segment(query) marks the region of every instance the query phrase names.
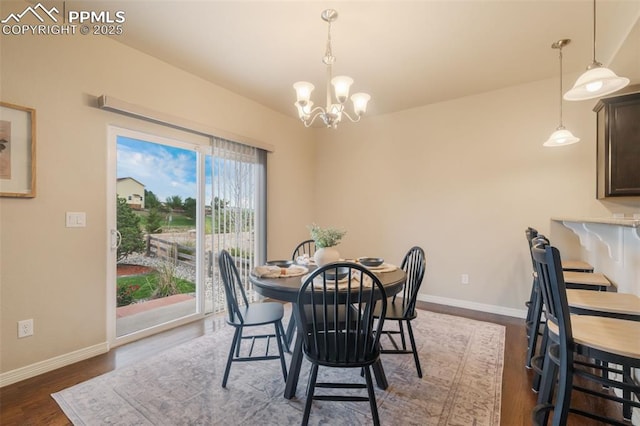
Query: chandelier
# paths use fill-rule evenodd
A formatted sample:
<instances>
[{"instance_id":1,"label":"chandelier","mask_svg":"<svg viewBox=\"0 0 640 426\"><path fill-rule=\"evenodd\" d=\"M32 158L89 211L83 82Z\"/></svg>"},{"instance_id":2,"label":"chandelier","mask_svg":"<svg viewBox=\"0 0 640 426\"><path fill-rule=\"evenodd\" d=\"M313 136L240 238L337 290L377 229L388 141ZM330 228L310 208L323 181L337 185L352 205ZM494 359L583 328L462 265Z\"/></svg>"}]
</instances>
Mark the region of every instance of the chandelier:
<instances>
[{"instance_id":1,"label":"chandelier","mask_svg":"<svg viewBox=\"0 0 640 426\"><path fill-rule=\"evenodd\" d=\"M299 117L306 127L310 127L319 116L327 127L335 128L345 115L351 122L357 122L366 111L367 104L371 97L365 93L356 93L351 96L355 117L351 117L345 110L345 103L349 97L349 92L353 79L347 76L332 76L332 66L335 61L331 47L331 23L337 19L338 15L337 10L327 9L321 13L321 18L328 23L328 34L325 55L322 60L326 67L326 107L317 106L313 109L313 103L310 98L315 86L311 83L304 81L298 81L293 86L296 92L297 99L295 103ZM335 103L332 97L331 85L333 85Z\"/></svg>"}]
</instances>

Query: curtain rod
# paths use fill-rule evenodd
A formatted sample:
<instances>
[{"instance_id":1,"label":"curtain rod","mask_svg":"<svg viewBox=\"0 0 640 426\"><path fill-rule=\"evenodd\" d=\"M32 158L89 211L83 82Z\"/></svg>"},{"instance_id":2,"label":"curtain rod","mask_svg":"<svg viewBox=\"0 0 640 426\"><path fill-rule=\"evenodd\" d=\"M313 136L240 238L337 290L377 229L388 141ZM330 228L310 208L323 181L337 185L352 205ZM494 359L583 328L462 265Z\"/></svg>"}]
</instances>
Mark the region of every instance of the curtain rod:
<instances>
[{"instance_id":1,"label":"curtain rod","mask_svg":"<svg viewBox=\"0 0 640 426\"><path fill-rule=\"evenodd\" d=\"M137 105L106 95L102 95L97 98L97 103L99 108L163 125L185 131L209 137L218 137L228 139L235 142L247 145L270 152L274 152L274 146L257 140L218 129L180 117L175 116Z\"/></svg>"}]
</instances>

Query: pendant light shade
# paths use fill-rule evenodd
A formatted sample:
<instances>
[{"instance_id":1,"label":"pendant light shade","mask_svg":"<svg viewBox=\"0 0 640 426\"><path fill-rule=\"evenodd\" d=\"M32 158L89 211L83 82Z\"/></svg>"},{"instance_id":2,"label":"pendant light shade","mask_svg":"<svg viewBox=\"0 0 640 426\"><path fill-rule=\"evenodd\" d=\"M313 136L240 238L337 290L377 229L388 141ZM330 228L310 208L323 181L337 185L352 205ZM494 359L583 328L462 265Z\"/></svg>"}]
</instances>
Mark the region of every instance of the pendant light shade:
<instances>
[{"instance_id":1,"label":"pendant light shade","mask_svg":"<svg viewBox=\"0 0 640 426\"><path fill-rule=\"evenodd\" d=\"M604 96L617 91L625 87L629 84L630 80L625 77L619 77L611 70L605 67L596 60L595 48L596 44L596 0L593 0L593 58L592 63L588 66L586 71L579 77L573 87L568 92L564 94L564 99L572 101L588 100Z\"/></svg>"},{"instance_id":2,"label":"pendant light shade","mask_svg":"<svg viewBox=\"0 0 640 426\"><path fill-rule=\"evenodd\" d=\"M561 126L554 131L546 142L544 142L543 146L548 147L556 147L568 145L576 143L580 141L580 139L576 137L568 130Z\"/></svg>"},{"instance_id":3,"label":"pendant light shade","mask_svg":"<svg viewBox=\"0 0 640 426\"><path fill-rule=\"evenodd\" d=\"M559 51L560 74L559 79L559 125L551 135L548 140L544 142L543 146L548 147L555 147L564 146L576 143L581 140L563 126L562 117L562 58L563 60L562 52L562 48L566 45L570 43L571 39L561 39L551 45L552 49L558 49Z\"/></svg>"},{"instance_id":4,"label":"pendant light shade","mask_svg":"<svg viewBox=\"0 0 640 426\"><path fill-rule=\"evenodd\" d=\"M630 80L625 77L619 77L611 70L598 63L594 63L591 67L578 78L572 89L565 93L564 99L571 101L587 100L603 96L617 91L625 87L629 84Z\"/></svg>"}]
</instances>

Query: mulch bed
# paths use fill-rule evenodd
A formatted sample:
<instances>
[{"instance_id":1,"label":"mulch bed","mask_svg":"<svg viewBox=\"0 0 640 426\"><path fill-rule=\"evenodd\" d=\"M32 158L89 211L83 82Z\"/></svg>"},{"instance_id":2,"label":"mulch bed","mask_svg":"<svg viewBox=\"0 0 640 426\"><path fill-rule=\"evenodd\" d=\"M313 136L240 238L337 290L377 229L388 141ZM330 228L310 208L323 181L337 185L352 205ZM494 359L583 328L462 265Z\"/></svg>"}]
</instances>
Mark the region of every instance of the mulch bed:
<instances>
[{"instance_id":1,"label":"mulch bed","mask_svg":"<svg viewBox=\"0 0 640 426\"><path fill-rule=\"evenodd\" d=\"M125 264L117 264L117 277L123 276L138 275L147 274L153 272L154 268L146 266L141 265Z\"/></svg>"}]
</instances>

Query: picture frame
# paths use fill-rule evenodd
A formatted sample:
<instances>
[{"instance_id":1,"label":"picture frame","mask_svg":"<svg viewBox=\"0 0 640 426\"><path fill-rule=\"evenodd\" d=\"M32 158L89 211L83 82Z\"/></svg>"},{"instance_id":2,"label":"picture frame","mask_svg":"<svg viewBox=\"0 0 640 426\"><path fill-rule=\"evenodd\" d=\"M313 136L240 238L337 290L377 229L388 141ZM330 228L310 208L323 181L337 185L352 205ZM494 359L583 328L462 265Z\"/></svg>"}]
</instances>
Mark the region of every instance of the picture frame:
<instances>
[{"instance_id":1,"label":"picture frame","mask_svg":"<svg viewBox=\"0 0 640 426\"><path fill-rule=\"evenodd\" d=\"M34 198L36 194L36 114L35 109L0 101L0 197Z\"/></svg>"}]
</instances>

